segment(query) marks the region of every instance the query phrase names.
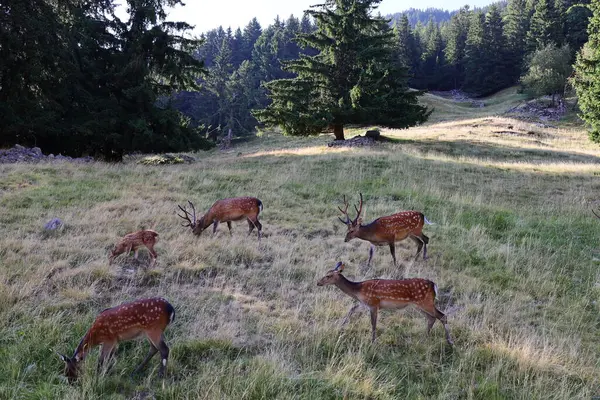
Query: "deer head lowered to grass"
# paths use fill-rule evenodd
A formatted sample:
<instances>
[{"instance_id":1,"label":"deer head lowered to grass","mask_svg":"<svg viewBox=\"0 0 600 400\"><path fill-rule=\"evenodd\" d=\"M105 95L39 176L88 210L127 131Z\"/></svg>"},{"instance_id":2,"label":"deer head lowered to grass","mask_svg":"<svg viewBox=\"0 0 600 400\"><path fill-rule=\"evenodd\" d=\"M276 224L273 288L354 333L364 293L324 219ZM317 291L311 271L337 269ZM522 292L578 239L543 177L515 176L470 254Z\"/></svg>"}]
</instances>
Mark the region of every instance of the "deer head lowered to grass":
<instances>
[{"instance_id":1,"label":"deer head lowered to grass","mask_svg":"<svg viewBox=\"0 0 600 400\"><path fill-rule=\"evenodd\" d=\"M213 234L215 233L219 223L226 222L231 236L231 222L246 219L249 226L248 236L256 226L257 229L259 242L261 237L262 225L257 218L263 209L263 203L258 198L252 197L238 197L236 198L228 198L216 201L206 213L201 217L197 219L194 206L189 200L188 203L191 208L191 213L184 207L178 206L184 215L178 214L178 216L188 222L182 226L190 227L195 235L200 235L208 226L213 225Z\"/></svg>"},{"instance_id":2,"label":"deer head lowered to grass","mask_svg":"<svg viewBox=\"0 0 600 400\"><path fill-rule=\"evenodd\" d=\"M348 230L345 239L345 243L355 238L359 238L370 242L371 246L369 252L368 266L370 265L374 250L374 246L388 245L394 262L394 266L397 265L395 253L395 242L401 241L407 238L411 238L418 246L416 256L417 258L423 248L423 259L427 259L427 245L430 239L421 232L425 223L431 224L420 211L406 211L378 218L369 224L363 225L361 216L363 204L363 198L361 192L359 207L354 206L357 213L356 218L352 221L348 215L348 203L344 195L344 204L345 208L338 207L346 219L339 218L341 222L348 226Z\"/></svg>"},{"instance_id":3,"label":"deer head lowered to grass","mask_svg":"<svg viewBox=\"0 0 600 400\"><path fill-rule=\"evenodd\" d=\"M158 240L158 233L152 230L141 230L136 232L131 233L124 236L119 243L117 243L109 258L109 263L110 265L117 256L123 253L129 254L133 249L134 253L134 257L137 261L139 247L144 246L147 248L151 256L150 268L155 264L157 256L154 246Z\"/></svg>"},{"instance_id":4,"label":"deer head lowered to grass","mask_svg":"<svg viewBox=\"0 0 600 400\"><path fill-rule=\"evenodd\" d=\"M68 357L59 353L60 358L65 362L65 374L70 381L74 381L78 377L79 365L85 358L91 349L102 344L98 366L99 370L113 354L119 342L133 339L141 335L145 335L151 346L147 356L134 372L136 373L143 369L150 360L158 351L161 355L161 365L159 371L159 376L163 377L169 354L169 349L164 340L163 333L170 322L174 321L175 311L172 305L166 300L162 298L148 298L122 304L118 306L104 310L97 316L94 322L81 340L72 357Z\"/></svg>"},{"instance_id":5,"label":"deer head lowered to grass","mask_svg":"<svg viewBox=\"0 0 600 400\"><path fill-rule=\"evenodd\" d=\"M372 341L376 340L376 326L379 309L402 309L409 305L413 304L424 314L428 321L427 335L437 319L443 324L448 344L453 344L447 324L447 317L435 307L434 303L437 293L437 286L434 282L423 279L412 279L396 280L376 279L359 282L350 281L342 275L345 266L342 262L338 262L335 268L327 272L325 276L318 281L317 286L334 285L351 297L359 301L349 311L344 320L343 325L347 323L350 317L361 304L367 306L370 311L372 330Z\"/></svg>"}]
</instances>

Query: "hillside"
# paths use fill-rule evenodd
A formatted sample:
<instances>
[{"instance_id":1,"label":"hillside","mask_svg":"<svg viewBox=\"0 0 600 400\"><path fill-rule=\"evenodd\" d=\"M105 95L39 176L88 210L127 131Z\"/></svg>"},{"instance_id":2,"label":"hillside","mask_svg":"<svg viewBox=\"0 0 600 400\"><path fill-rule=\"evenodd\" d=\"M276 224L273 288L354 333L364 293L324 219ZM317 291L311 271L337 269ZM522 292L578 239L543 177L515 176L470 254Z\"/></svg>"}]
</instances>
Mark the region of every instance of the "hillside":
<instances>
[{"instance_id":1,"label":"hillside","mask_svg":"<svg viewBox=\"0 0 600 400\"><path fill-rule=\"evenodd\" d=\"M414 129L382 132L394 140L368 148L327 148L328 137L288 138L269 132L228 152L199 153L197 163L154 167L136 165L133 158L123 165L58 163L0 165L0 321L0 398L127 399L299 399L506 398L541 399L590 398L599 394L600 276L598 261L600 222L589 211L600 206L600 148L588 142L580 128L552 128L495 115L521 101L510 91L490 99L484 108L462 108L440 96L428 95L424 99L438 110L428 125ZM121 343L113 369L96 379L97 349L87 358L82 379L73 386L61 379L62 363L53 351L70 354L99 311L128 300L162 295L175 306L177 317L165 333L171 352L166 381L157 379L158 357L140 377L128 377L147 352L146 342ZM376 343L371 345L368 313L361 312L342 330L339 324L353 301L333 286L317 287L315 282L340 260L345 261L348 279L419 277L434 280L439 287L438 308L447 313L455 348L446 345L442 326L436 323L429 338L424 335L426 320L414 309L381 312ZM427 261L413 260L415 244L408 240L397 245L397 256L403 268L394 268L387 247L377 248L371 269L365 268L369 243L356 239L344 244L345 227L337 220L343 195L356 202L361 191L365 198L365 221L405 209L421 210L434 224L423 229L430 238ZM208 230L197 238L179 224L175 207L189 200L204 211L218 198L254 194L264 202L262 242L246 235L247 223L234 223L232 238L223 223L214 238ZM159 231L157 266L147 270L148 253L142 249L139 262L123 255L110 267L107 253L122 235L141 228ZM54 216L66 221L62 230L44 234L42 226Z\"/></svg>"}]
</instances>

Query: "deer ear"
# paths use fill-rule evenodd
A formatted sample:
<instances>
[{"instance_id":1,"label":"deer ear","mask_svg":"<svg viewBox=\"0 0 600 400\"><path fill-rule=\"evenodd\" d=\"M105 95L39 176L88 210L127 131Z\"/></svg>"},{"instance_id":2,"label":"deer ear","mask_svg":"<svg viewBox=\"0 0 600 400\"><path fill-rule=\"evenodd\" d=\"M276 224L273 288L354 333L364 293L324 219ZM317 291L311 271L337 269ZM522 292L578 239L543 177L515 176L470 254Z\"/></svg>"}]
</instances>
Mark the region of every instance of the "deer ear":
<instances>
[{"instance_id":1,"label":"deer ear","mask_svg":"<svg viewBox=\"0 0 600 400\"><path fill-rule=\"evenodd\" d=\"M68 363L70 361L69 357L66 356L57 352L56 353L63 362Z\"/></svg>"},{"instance_id":2,"label":"deer ear","mask_svg":"<svg viewBox=\"0 0 600 400\"><path fill-rule=\"evenodd\" d=\"M333 269L337 272L342 272L344 269L344 263L340 261L335 265L337 266Z\"/></svg>"},{"instance_id":3,"label":"deer ear","mask_svg":"<svg viewBox=\"0 0 600 400\"><path fill-rule=\"evenodd\" d=\"M358 226L360 226L361 225L363 220L362 219L360 216L358 219L357 217L356 224Z\"/></svg>"}]
</instances>

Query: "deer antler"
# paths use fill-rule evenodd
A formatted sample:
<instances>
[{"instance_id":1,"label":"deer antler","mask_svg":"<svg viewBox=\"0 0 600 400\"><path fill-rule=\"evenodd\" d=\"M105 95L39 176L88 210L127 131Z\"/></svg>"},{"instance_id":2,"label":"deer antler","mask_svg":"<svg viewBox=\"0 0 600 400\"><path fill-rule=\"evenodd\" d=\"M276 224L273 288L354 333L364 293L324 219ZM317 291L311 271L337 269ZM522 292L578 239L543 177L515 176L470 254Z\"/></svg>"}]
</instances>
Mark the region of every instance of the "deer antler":
<instances>
[{"instance_id":1,"label":"deer antler","mask_svg":"<svg viewBox=\"0 0 600 400\"><path fill-rule=\"evenodd\" d=\"M598 218L600 219L600 215L596 214L596 213L592 208L592 213Z\"/></svg>"},{"instance_id":2,"label":"deer antler","mask_svg":"<svg viewBox=\"0 0 600 400\"><path fill-rule=\"evenodd\" d=\"M338 217L339 220L343 223L347 225L351 222L351 221L348 215L347 210L349 206L349 204L346 199L346 198L345 194L343 198L345 208L342 211L342 208L338 206L338 208L344 215L346 219L346 220L341 219L343 218Z\"/></svg>"},{"instance_id":3,"label":"deer antler","mask_svg":"<svg viewBox=\"0 0 600 400\"><path fill-rule=\"evenodd\" d=\"M189 226L193 228L196 224L196 220L195 209L192 203L188 199L188 202L191 207L192 211L192 215L187 211L186 207L182 207L181 205L178 205L179 209L184 212L185 215L180 215L182 214L177 213L178 216L188 222L187 224L182 224L182 226L187 227ZM190 219L190 216L192 216L192 219Z\"/></svg>"},{"instance_id":4,"label":"deer antler","mask_svg":"<svg viewBox=\"0 0 600 400\"><path fill-rule=\"evenodd\" d=\"M360 199L359 208L355 207L357 206L355 204L354 207L357 213L357 215L353 222L354 223L356 223L360 217L362 212L363 204L363 200L362 193L358 193L360 194Z\"/></svg>"}]
</instances>

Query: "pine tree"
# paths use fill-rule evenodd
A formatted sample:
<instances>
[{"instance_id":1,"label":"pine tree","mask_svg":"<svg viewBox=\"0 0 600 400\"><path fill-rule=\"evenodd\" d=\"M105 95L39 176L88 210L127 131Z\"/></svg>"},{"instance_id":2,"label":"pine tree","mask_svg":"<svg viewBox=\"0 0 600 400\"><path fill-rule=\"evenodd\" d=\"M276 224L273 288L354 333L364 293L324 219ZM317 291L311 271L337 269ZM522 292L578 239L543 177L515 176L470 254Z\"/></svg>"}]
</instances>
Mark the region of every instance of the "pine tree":
<instances>
[{"instance_id":1,"label":"pine tree","mask_svg":"<svg viewBox=\"0 0 600 400\"><path fill-rule=\"evenodd\" d=\"M527 33L529 29L529 19L526 0L509 0L506 11L506 15L504 19L504 33L507 43L507 57L512 67L509 71L511 82L516 82L522 72L525 58L527 41Z\"/></svg>"},{"instance_id":2,"label":"pine tree","mask_svg":"<svg viewBox=\"0 0 600 400\"><path fill-rule=\"evenodd\" d=\"M390 127L403 128L425 121L429 112L417 103L417 93L408 91L406 71L393 66L393 34L386 19L371 16L373 10L381 0L330 0L308 12L317 22L317 31L299 37L299 44L319 49L319 54L313 57L301 55L299 59L286 63L286 69L297 74L297 78L277 80L266 84L272 102L266 109L254 111L257 118L265 124L282 126L284 133L302 135L318 133L328 126L332 126L336 139L344 140L344 124L377 124Z\"/></svg>"},{"instance_id":3,"label":"pine tree","mask_svg":"<svg viewBox=\"0 0 600 400\"><path fill-rule=\"evenodd\" d=\"M480 93L482 89L482 83L485 76L486 72L482 67L485 63L484 41L485 29L485 17L481 11L472 13L465 49L465 74L464 89L469 92L474 93Z\"/></svg>"},{"instance_id":4,"label":"pine tree","mask_svg":"<svg viewBox=\"0 0 600 400\"><path fill-rule=\"evenodd\" d=\"M589 136L592 141L600 143L600 102L597 100L600 99L600 3L593 0L589 6L592 12L588 27L588 41L577 55L577 60L575 66L575 76L573 81L579 100L579 106L581 110L581 116L588 125L590 129Z\"/></svg>"},{"instance_id":5,"label":"pine tree","mask_svg":"<svg viewBox=\"0 0 600 400\"><path fill-rule=\"evenodd\" d=\"M529 51L544 47L549 44L562 45L563 39L561 17L556 12L554 0L539 0L535 6L535 11L530 21L530 28L527 37Z\"/></svg>"},{"instance_id":6,"label":"pine tree","mask_svg":"<svg viewBox=\"0 0 600 400\"><path fill-rule=\"evenodd\" d=\"M455 89L461 86L464 80L464 61L466 44L469 27L469 6L465 6L452 16L448 28L447 37L447 41L445 49L445 56L448 63L452 70L451 75L453 79Z\"/></svg>"},{"instance_id":7,"label":"pine tree","mask_svg":"<svg viewBox=\"0 0 600 400\"><path fill-rule=\"evenodd\" d=\"M418 67L420 55L418 54L414 36L413 35L407 16L403 14L399 21L394 28L394 34L396 38L397 49L395 53L396 61L399 65L408 68L410 73L414 74Z\"/></svg>"},{"instance_id":8,"label":"pine tree","mask_svg":"<svg viewBox=\"0 0 600 400\"><path fill-rule=\"evenodd\" d=\"M257 19L253 18L245 27L243 33L244 43L242 47L243 51L241 58L248 61L251 57L256 42L262 33L262 28Z\"/></svg>"},{"instance_id":9,"label":"pine tree","mask_svg":"<svg viewBox=\"0 0 600 400\"><path fill-rule=\"evenodd\" d=\"M506 87L510 84L509 70L513 66L509 66L506 54L506 42L503 33L503 24L499 8L495 5L491 5L485 19L485 29L483 45L484 62L481 67L485 71L483 77L481 84L480 94L490 94Z\"/></svg>"},{"instance_id":10,"label":"pine tree","mask_svg":"<svg viewBox=\"0 0 600 400\"><path fill-rule=\"evenodd\" d=\"M439 25L434 22L431 18L425 30L424 45L424 50L421 59L422 59L421 72L426 78L426 87L429 88L438 89L438 84L442 77L442 71L445 61L443 51L443 42Z\"/></svg>"}]
</instances>

